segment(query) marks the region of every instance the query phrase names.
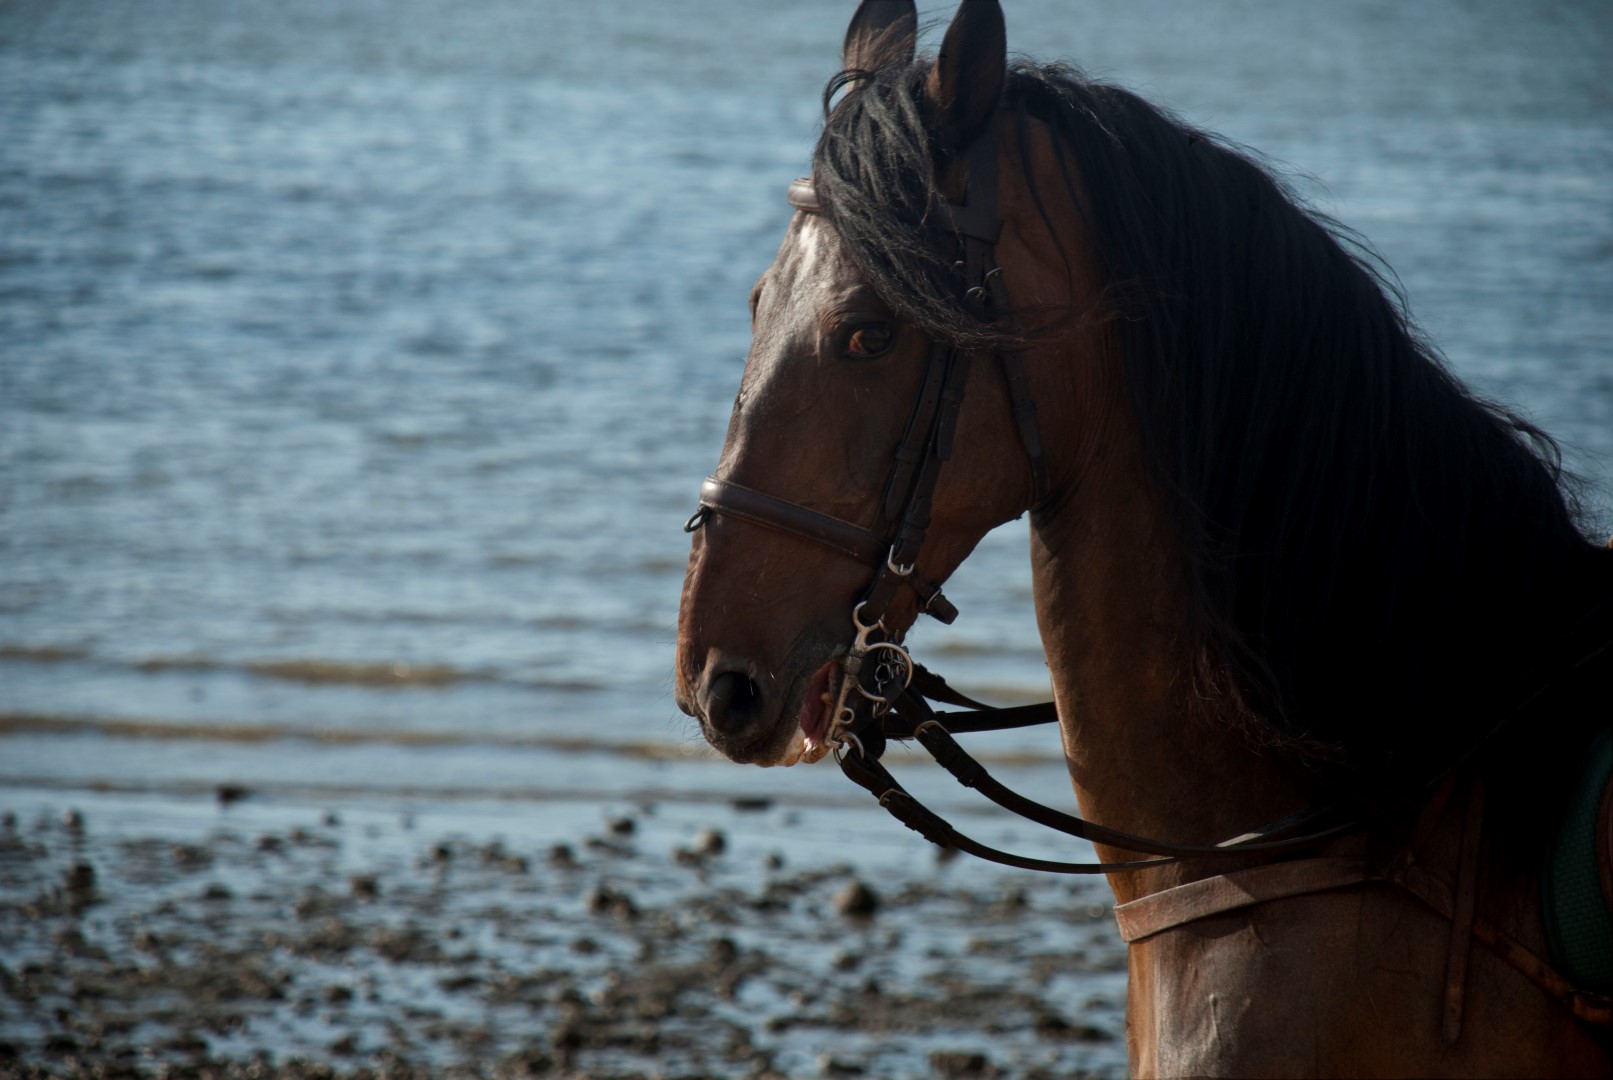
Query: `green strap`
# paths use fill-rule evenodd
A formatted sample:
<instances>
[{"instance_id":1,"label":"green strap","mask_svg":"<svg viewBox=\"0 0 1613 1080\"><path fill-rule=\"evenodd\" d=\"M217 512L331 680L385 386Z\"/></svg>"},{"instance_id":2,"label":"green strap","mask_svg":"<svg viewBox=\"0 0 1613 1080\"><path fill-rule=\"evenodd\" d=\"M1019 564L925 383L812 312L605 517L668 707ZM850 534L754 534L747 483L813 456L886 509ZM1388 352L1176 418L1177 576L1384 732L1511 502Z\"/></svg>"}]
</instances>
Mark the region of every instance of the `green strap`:
<instances>
[{"instance_id":1,"label":"green strap","mask_svg":"<svg viewBox=\"0 0 1613 1080\"><path fill-rule=\"evenodd\" d=\"M1549 850L1542 880L1543 916L1554 965L1580 989L1603 994L1613 993L1613 917L1603 897L1595 847L1598 812L1603 792L1613 768L1613 728L1603 731L1587 748L1587 763L1574 788L1563 818Z\"/></svg>"}]
</instances>

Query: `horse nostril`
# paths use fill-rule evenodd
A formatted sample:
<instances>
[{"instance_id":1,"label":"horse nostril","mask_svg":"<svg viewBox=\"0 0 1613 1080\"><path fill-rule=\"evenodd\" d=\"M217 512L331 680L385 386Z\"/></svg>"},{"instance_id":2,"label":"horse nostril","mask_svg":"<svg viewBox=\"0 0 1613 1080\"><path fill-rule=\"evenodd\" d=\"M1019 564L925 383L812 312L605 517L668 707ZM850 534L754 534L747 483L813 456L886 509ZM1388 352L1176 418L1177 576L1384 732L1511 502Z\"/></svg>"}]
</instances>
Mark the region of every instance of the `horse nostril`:
<instances>
[{"instance_id":1,"label":"horse nostril","mask_svg":"<svg viewBox=\"0 0 1613 1080\"><path fill-rule=\"evenodd\" d=\"M731 735L738 734L757 719L762 705L762 694L755 682L741 672L729 671L713 677L707 692L706 713L708 721L718 730Z\"/></svg>"}]
</instances>

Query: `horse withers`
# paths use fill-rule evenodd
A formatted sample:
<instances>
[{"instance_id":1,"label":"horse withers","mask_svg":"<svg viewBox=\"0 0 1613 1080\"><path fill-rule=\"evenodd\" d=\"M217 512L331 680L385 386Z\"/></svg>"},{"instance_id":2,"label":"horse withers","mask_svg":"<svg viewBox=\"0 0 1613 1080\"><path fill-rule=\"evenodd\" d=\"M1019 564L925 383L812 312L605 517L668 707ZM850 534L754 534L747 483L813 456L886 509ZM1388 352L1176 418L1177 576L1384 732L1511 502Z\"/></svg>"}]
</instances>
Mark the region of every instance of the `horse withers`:
<instances>
[{"instance_id":1,"label":"horse withers","mask_svg":"<svg viewBox=\"0 0 1613 1080\"><path fill-rule=\"evenodd\" d=\"M1541 856L1580 753L1608 723L1613 654L1613 555L1582 536L1549 439L1524 420L1468 392L1417 334L1370 261L1247 157L1131 95L1058 65L1010 64L997 0L964 0L935 58L916 56L913 3L864 0L851 21L811 177L789 193L798 213L752 296L754 339L715 476L704 486L680 614L676 696L715 747L736 761L782 765L825 755L878 756L864 741L916 673L901 639L921 613L952 615L939 587L989 529L1028 511L1038 617L1076 800L1090 818L1178 845L1213 846L1308 806L1341 807L1352 827L1323 833L1301 854L1169 859L1109 874L1129 952L1128 1041L1138 1075L1609 1075L1606 987L1575 986L1554 970L1541 910ZM1157 848L1098 843L1099 857L1117 864Z\"/></svg>"}]
</instances>

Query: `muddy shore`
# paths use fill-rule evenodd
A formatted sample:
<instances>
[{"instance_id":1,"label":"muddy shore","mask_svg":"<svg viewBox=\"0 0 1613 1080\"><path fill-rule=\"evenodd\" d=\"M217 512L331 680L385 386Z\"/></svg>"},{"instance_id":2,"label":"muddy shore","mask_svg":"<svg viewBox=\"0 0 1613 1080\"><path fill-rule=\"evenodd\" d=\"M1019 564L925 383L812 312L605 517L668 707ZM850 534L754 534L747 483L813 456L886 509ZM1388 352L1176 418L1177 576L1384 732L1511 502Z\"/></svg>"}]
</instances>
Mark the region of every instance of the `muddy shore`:
<instances>
[{"instance_id":1,"label":"muddy shore","mask_svg":"<svg viewBox=\"0 0 1613 1080\"><path fill-rule=\"evenodd\" d=\"M320 808L227 790L187 801L35 793L7 799L0 833L0 1074L28 1076L167 1077L547 1076L595 1078L865 1076L1021 1077L1122 1076L1124 957L1101 884L981 872L919 850L922 841L879 833L839 858L836 844L788 845L798 813L755 798L723 805L641 804L498 808L457 818L380 806Z\"/></svg>"}]
</instances>

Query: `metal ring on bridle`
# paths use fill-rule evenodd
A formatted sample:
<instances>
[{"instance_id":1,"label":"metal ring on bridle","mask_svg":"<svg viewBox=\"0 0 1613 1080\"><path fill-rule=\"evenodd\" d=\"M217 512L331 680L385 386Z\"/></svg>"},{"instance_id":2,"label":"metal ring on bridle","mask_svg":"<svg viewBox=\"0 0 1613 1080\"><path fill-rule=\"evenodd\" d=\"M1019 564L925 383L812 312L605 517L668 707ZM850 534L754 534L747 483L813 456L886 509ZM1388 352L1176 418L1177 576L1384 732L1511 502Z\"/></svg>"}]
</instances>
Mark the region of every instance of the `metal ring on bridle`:
<instances>
[{"instance_id":1,"label":"metal ring on bridle","mask_svg":"<svg viewBox=\"0 0 1613 1080\"><path fill-rule=\"evenodd\" d=\"M702 527L709 512L708 506L702 505L687 519L683 527L683 531L687 533L691 533Z\"/></svg>"},{"instance_id":2,"label":"metal ring on bridle","mask_svg":"<svg viewBox=\"0 0 1613 1080\"><path fill-rule=\"evenodd\" d=\"M910 654L904 647L892 642L878 642L868 646L866 653L870 655L881 649L893 652L900 658L900 666L903 676L902 690L905 691L911 683L913 675L913 665ZM862 686L860 682L854 681L853 686L861 696L878 704L891 705L892 697L885 697L871 692Z\"/></svg>"},{"instance_id":3,"label":"metal ring on bridle","mask_svg":"<svg viewBox=\"0 0 1613 1080\"><path fill-rule=\"evenodd\" d=\"M855 606L852 613L852 619L855 626L859 631L870 631L876 629L883 629L883 619L876 620L873 624L866 624L861 621L861 611L866 605L866 601L862 601Z\"/></svg>"},{"instance_id":4,"label":"metal ring on bridle","mask_svg":"<svg viewBox=\"0 0 1613 1080\"><path fill-rule=\"evenodd\" d=\"M853 733L846 731L839 734L839 741L832 747L837 762L842 760L848 742L854 746L860 756L867 758L867 753L859 738Z\"/></svg>"},{"instance_id":5,"label":"metal ring on bridle","mask_svg":"<svg viewBox=\"0 0 1613 1080\"><path fill-rule=\"evenodd\" d=\"M891 552L887 555L886 566L893 573L902 577L907 577L911 575L915 569L916 563L912 562L903 565L899 565L894 562L894 547Z\"/></svg>"}]
</instances>

